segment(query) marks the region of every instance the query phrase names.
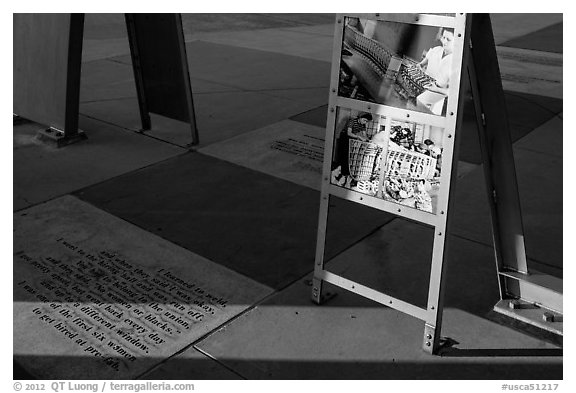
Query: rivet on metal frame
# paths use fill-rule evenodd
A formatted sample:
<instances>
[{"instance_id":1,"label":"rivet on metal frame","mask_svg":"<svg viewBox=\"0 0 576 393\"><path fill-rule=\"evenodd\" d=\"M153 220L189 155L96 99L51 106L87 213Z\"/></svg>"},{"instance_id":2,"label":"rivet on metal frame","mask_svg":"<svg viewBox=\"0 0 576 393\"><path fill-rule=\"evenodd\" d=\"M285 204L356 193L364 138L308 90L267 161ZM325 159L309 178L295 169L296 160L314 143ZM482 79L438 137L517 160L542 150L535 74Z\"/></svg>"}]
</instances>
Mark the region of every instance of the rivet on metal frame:
<instances>
[{"instance_id":1,"label":"rivet on metal frame","mask_svg":"<svg viewBox=\"0 0 576 393\"><path fill-rule=\"evenodd\" d=\"M330 112L334 112L336 110L334 108L330 108Z\"/></svg>"},{"instance_id":2,"label":"rivet on metal frame","mask_svg":"<svg viewBox=\"0 0 576 393\"><path fill-rule=\"evenodd\" d=\"M427 334L426 337L429 341L430 340L432 339L432 335L431 334Z\"/></svg>"},{"instance_id":3,"label":"rivet on metal frame","mask_svg":"<svg viewBox=\"0 0 576 393\"><path fill-rule=\"evenodd\" d=\"M426 346L431 346L431 344L428 340L426 343Z\"/></svg>"},{"instance_id":4,"label":"rivet on metal frame","mask_svg":"<svg viewBox=\"0 0 576 393\"><path fill-rule=\"evenodd\" d=\"M448 134L448 138L452 138L452 134Z\"/></svg>"},{"instance_id":5,"label":"rivet on metal frame","mask_svg":"<svg viewBox=\"0 0 576 393\"><path fill-rule=\"evenodd\" d=\"M339 19L338 18L337 23L341 23L341 19Z\"/></svg>"}]
</instances>

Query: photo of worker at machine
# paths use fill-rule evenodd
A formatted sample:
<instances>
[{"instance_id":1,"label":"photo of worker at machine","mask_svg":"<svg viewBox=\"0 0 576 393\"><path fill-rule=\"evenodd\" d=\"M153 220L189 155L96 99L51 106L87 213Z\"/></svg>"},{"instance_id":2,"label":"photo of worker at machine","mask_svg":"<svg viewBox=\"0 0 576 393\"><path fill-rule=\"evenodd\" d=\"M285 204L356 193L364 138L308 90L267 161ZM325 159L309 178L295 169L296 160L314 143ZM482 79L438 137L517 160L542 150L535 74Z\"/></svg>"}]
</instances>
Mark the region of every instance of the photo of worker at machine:
<instances>
[{"instance_id":1,"label":"photo of worker at machine","mask_svg":"<svg viewBox=\"0 0 576 393\"><path fill-rule=\"evenodd\" d=\"M447 101L449 94L454 43L454 29L347 17L345 21L341 56L338 92L339 96L386 105L398 108L431 114L445 116Z\"/></svg>"},{"instance_id":2,"label":"photo of worker at machine","mask_svg":"<svg viewBox=\"0 0 576 393\"><path fill-rule=\"evenodd\" d=\"M391 119L387 130L388 123L385 117L376 114L343 108L337 110L335 137L332 158L331 184L374 197L431 213L436 213L437 197L440 188L444 129L416 123Z\"/></svg>"}]
</instances>

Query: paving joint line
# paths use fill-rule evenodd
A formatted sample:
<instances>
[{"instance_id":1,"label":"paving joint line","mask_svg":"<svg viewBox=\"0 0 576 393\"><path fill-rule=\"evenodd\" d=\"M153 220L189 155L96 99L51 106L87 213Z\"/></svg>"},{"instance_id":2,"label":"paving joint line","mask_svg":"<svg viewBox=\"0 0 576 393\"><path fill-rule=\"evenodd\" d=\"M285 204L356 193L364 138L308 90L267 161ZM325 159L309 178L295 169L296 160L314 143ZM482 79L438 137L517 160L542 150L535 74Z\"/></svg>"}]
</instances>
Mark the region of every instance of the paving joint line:
<instances>
[{"instance_id":1,"label":"paving joint line","mask_svg":"<svg viewBox=\"0 0 576 393\"><path fill-rule=\"evenodd\" d=\"M186 146L179 145L177 144L160 138L146 133L147 132L140 131L130 128L112 123L108 121L96 118L89 115L84 114L80 113L79 115L95 121L98 121L102 123L110 125L125 131L130 132L134 134L141 135L167 144L173 146L181 148L181 149L190 150L190 147Z\"/></svg>"},{"instance_id":2,"label":"paving joint line","mask_svg":"<svg viewBox=\"0 0 576 393\"><path fill-rule=\"evenodd\" d=\"M559 154L551 153L535 150L533 148L521 146L514 145L514 149L516 149L533 153L548 157L551 157L561 159L563 158L563 156Z\"/></svg>"},{"instance_id":3,"label":"paving joint line","mask_svg":"<svg viewBox=\"0 0 576 393\"><path fill-rule=\"evenodd\" d=\"M324 25L321 23L316 23L296 22L289 19L281 18L274 15L260 13L256 13L255 15L260 16L267 18L271 20L283 21L284 22L293 23L294 27L305 26L309 26Z\"/></svg>"},{"instance_id":4,"label":"paving joint line","mask_svg":"<svg viewBox=\"0 0 576 393\"><path fill-rule=\"evenodd\" d=\"M13 213L18 213L35 206L53 201L64 196L69 195L81 200L86 203L87 203L100 210L104 210L108 213L133 225L148 232L151 232L147 230L106 210L87 201L78 195L79 194L84 192L88 189L102 184L109 181L126 176L147 168L187 154L194 153L196 152L192 150L186 150L176 155L146 165L140 168L108 178L86 186L81 187L75 190L72 190L62 194L54 196L42 201L33 203L29 206L14 210ZM176 243L157 235L158 236L172 243L176 244ZM179 246L186 249L185 247L177 244Z\"/></svg>"},{"instance_id":5,"label":"paving joint line","mask_svg":"<svg viewBox=\"0 0 576 393\"><path fill-rule=\"evenodd\" d=\"M124 100L135 99L138 97L134 96L128 96L124 97L120 97L104 99L90 100L84 101L82 101L78 102L82 105L83 104L88 104L104 102L109 102L118 100L119 101ZM84 115L82 116L86 116L88 115Z\"/></svg>"},{"instance_id":6,"label":"paving joint line","mask_svg":"<svg viewBox=\"0 0 576 393\"><path fill-rule=\"evenodd\" d=\"M523 94L522 93L509 90L504 90L505 95L509 95L523 100L526 102L533 104L539 107L552 115L552 117L559 116L559 115L564 112L557 112L547 107L546 106L534 101ZM560 99L552 97L547 97L557 100L563 101L564 100ZM544 122L539 125L546 123L545 122L551 120L549 119ZM547 96L537 95L540 97L545 97ZM534 127L537 128L538 126Z\"/></svg>"},{"instance_id":7,"label":"paving joint line","mask_svg":"<svg viewBox=\"0 0 576 393\"><path fill-rule=\"evenodd\" d=\"M494 248L493 244L487 244L481 241L474 239L470 239L462 235L452 233L451 235L462 240L468 241L476 244L494 249ZM530 256L526 253L526 257L535 262L542 265L559 270L563 271L563 268L551 264Z\"/></svg>"},{"instance_id":8,"label":"paving joint line","mask_svg":"<svg viewBox=\"0 0 576 393\"><path fill-rule=\"evenodd\" d=\"M158 369L163 365L167 364L171 360L186 352L191 348L199 352L210 360L214 361L229 371L238 376L244 380L248 379L246 378L208 353L194 346L194 342L186 345L182 348L158 363L152 366L135 377L135 379L139 379L153 372ZM205 362L205 359L201 360Z\"/></svg>"}]
</instances>

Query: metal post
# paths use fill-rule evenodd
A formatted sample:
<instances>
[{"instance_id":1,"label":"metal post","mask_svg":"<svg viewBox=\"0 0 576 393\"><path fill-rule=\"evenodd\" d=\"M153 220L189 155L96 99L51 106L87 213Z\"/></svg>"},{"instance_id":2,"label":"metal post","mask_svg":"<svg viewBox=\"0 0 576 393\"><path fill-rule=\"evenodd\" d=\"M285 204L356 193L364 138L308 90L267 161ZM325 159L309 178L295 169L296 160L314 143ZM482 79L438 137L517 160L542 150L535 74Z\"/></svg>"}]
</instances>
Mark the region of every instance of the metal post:
<instances>
[{"instance_id":1,"label":"metal post","mask_svg":"<svg viewBox=\"0 0 576 393\"><path fill-rule=\"evenodd\" d=\"M142 127L142 131L149 130L151 129L151 121L146 100L144 78L140 62L139 49L137 40L138 36L136 31L136 27L134 22L134 18L132 14L125 14L125 19L133 69L137 93Z\"/></svg>"}]
</instances>

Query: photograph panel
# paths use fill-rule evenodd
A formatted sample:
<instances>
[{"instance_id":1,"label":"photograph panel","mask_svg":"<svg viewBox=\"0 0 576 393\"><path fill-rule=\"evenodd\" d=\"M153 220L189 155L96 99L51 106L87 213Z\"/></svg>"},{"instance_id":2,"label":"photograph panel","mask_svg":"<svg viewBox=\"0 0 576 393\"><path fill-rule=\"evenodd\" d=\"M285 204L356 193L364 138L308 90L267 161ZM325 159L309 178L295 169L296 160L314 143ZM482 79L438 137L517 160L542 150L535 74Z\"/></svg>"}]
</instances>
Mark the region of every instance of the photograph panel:
<instances>
[{"instance_id":1,"label":"photograph panel","mask_svg":"<svg viewBox=\"0 0 576 393\"><path fill-rule=\"evenodd\" d=\"M338 108L335 124L336 124L334 146L332 154L332 164L331 183L335 185L373 196L378 193L382 155L385 154L386 142L384 135L386 118L382 116L367 112L344 108Z\"/></svg>"},{"instance_id":2,"label":"photograph panel","mask_svg":"<svg viewBox=\"0 0 576 393\"><path fill-rule=\"evenodd\" d=\"M338 108L336 116L331 168L331 184L360 193L430 213L436 213L438 194L440 190L444 132L443 128L412 122L402 121L372 113L346 108Z\"/></svg>"},{"instance_id":3,"label":"photograph panel","mask_svg":"<svg viewBox=\"0 0 576 393\"><path fill-rule=\"evenodd\" d=\"M437 210L438 195L442 178L441 173L443 146L442 145L444 129L424 124L403 121L391 120L390 125L390 134L382 193L378 194L385 200L420 210L435 214Z\"/></svg>"},{"instance_id":4,"label":"photograph panel","mask_svg":"<svg viewBox=\"0 0 576 393\"><path fill-rule=\"evenodd\" d=\"M441 116L445 116L452 70L454 39L454 29L404 23L372 20L354 17L346 17L343 38L340 66L338 95L343 97Z\"/></svg>"}]
</instances>

